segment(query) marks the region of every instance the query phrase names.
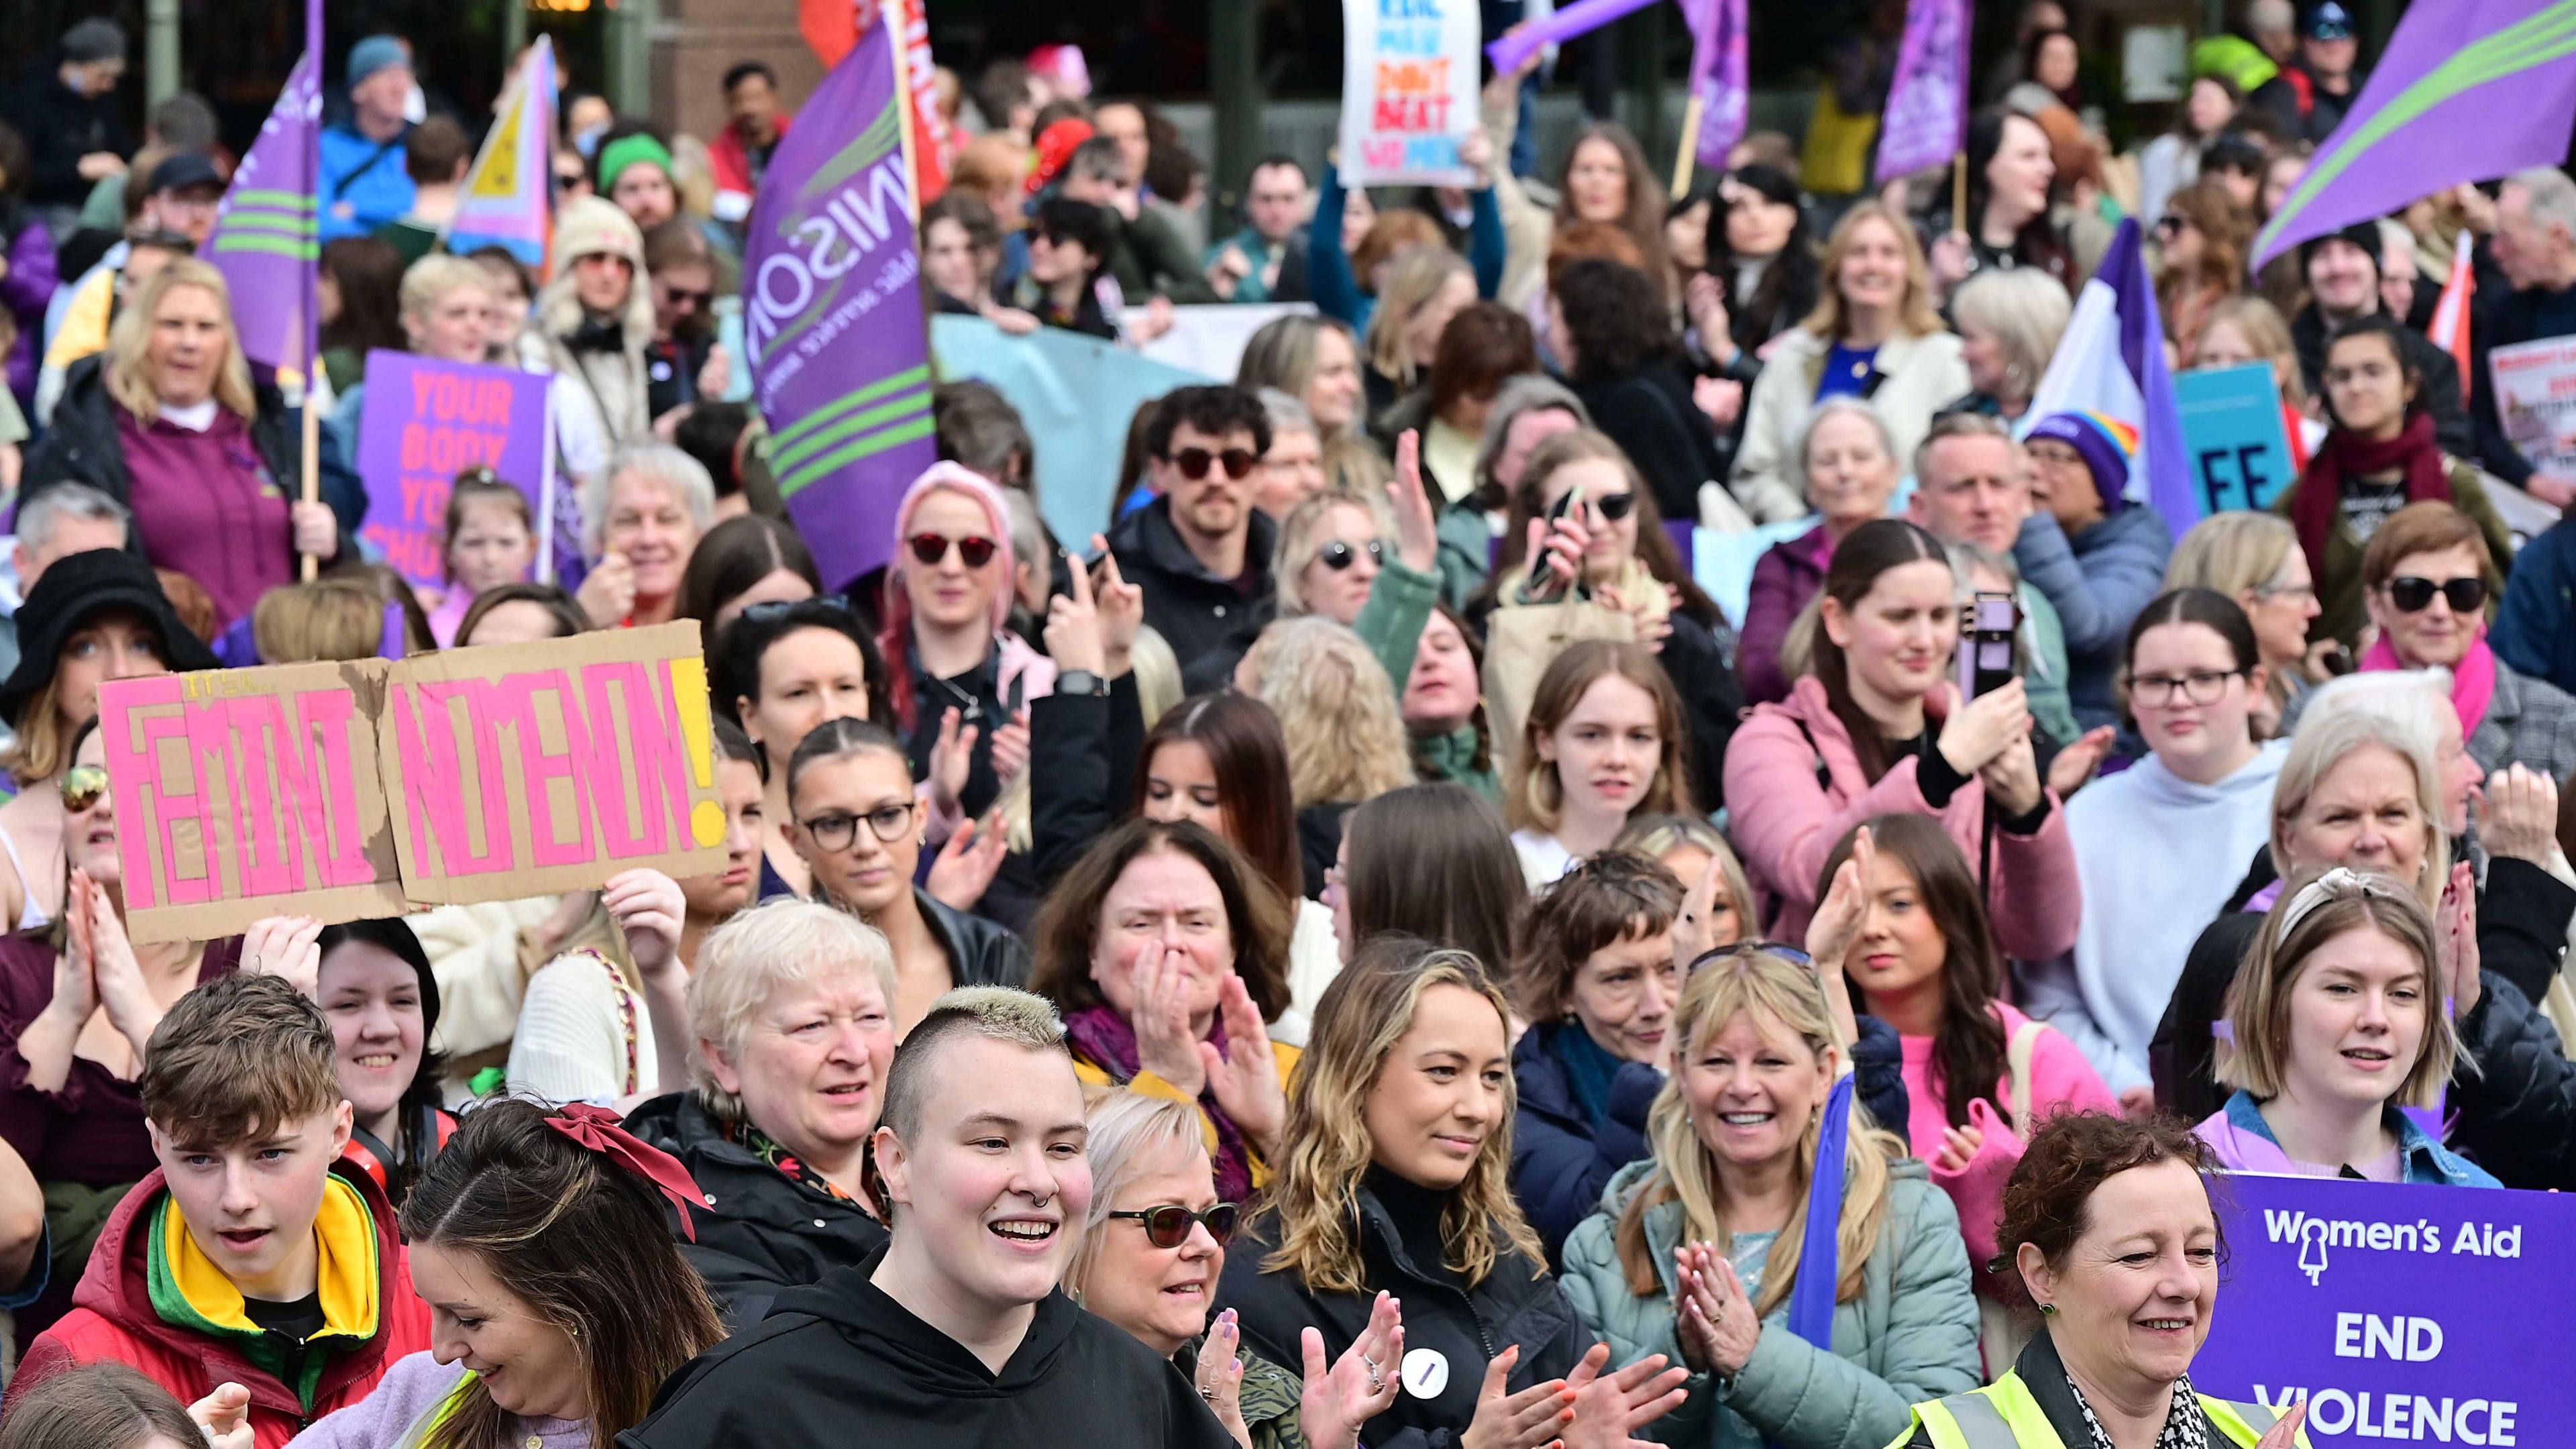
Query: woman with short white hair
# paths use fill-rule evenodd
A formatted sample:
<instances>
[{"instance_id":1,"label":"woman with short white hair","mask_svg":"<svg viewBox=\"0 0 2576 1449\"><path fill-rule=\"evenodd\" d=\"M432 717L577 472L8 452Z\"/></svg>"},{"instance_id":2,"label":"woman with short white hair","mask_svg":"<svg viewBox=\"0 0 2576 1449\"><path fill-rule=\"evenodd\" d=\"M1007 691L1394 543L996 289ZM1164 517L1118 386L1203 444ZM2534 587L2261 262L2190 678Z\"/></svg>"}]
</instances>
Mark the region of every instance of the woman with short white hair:
<instances>
[{"instance_id":1,"label":"woman with short white hair","mask_svg":"<svg viewBox=\"0 0 2576 1449\"><path fill-rule=\"evenodd\" d=\"M867 1154L894 1051L894 961L884 936L851 913L786 896L743 911L709 934L692 971L685 998L696 1047L689 1060L691 1087L640 1104L627 1119L629 1131L680 1159L707 1197L683 1252L736 1325L755 1321L767 1300L784 1289L813 1283L832 1267L857 1264L886 1240L879 1189Z\"/></svg>"},{"instance_id":2,"label":"woman with short white hair","mask_svg":"<svg viewBox=\"0 0 2576 1449\"><path fill-rule=\"evenodd\" d=\"M577 597L598 628L657 625L675 618L683 578L698 540L714 523L714 486L704 466L676 447L658 443L622 447L582 485L581 498L587 548L594 564Z\"/></svg>"}]
</instances>

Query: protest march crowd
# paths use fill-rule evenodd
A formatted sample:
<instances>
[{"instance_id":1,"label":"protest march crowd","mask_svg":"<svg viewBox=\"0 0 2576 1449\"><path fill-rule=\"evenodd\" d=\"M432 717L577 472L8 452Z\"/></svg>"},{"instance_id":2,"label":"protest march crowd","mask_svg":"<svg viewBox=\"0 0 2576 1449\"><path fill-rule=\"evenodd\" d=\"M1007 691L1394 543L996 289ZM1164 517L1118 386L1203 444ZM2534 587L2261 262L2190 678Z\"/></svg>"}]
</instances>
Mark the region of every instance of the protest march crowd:
<instances>
[{"instance_id":1,"label":"protest march crowd","mask_svg":"<svg viewBox=\"0 0 2576 1449\"><path fill-rule=\"evenodd\" d=\"M1626 128L1594 119L1543 170L1527 130L1549 52L1515 30L1445 152L1458 184L1368 184L1357 156L1255 163L1232 234L1205 234L1206 166L1150 104L1098 97L1061 47L934 78L939 125L902 156L919 274L852 329L917 340L935 320L1027 349L1077 333L1102 367L1231 307L1272 307L1235 367L1137 407L1098 516L1053 510L1025 396L931 362L914 462L830 498L798 470L854 432L776 407L758 302L796 138L859 137L871 116L789 112L769 64L734 65L716 137L677 136L543 81L544 265L462 225L479 146L390 35L333 45L310 191L263 170L247 196L205 100L181 91L123 130L124 32L86 19L0 100L0 475L15 497L0 643L9 799L0 808L1 1449L1131 1443L1207 1446L2191 1449L2307 1444L2298 1409L2195 1390L2222 1283L2227 1173L2450 1188L2576 1188L2576 995L2563 970L2576 910L2576 566L2576 459L2509 374L2576 327L2576 180L2527 159L2344 219L2310 163L2365 179L2399 162L2335 149L2374 101L2344 3L2252 0L2198 48L2168 126L2122 149L2058 0L2029 0L1931 165L1886 176L1914 23L1847 36L1805 137L1740 128L1678 194ZM697 875L641 868L373 917L300 899L218 930L145 929L181 837L239 824L140 815L130 680L377 660L570 659L603 635L681 622L704 669ZM287 369L245 339L308 299L239 283L216 232L280 189L316 237L313 351ZM371 443L381 415L426 424L442 385L529 379L535 448L424 458ZM2221 492L2172 397L2248 381L2269 476Z\"/></svg>"}]
</instances>

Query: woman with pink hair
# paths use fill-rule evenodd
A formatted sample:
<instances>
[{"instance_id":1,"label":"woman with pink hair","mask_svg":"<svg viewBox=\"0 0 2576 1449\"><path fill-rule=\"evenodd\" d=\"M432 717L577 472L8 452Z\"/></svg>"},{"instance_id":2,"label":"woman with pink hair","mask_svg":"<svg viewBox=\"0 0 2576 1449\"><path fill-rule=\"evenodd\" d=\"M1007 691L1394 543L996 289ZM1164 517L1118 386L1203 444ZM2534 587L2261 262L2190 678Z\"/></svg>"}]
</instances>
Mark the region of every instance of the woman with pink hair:
<instances>
[{"instance_id":1,"label":"woman with pink hair","mask_svg":"<svg viewBox=\"0 0 2576 1449\"><path fill-rule=\"evenodd\" d=\"M1054 689L1057 668L1007 628L1016 574L1008 515L998 487L954 462L940 462L915 479L897 506L894 553L883 584L879 646L886 668L892 718L885 722L906 744L916 778L925 783L932 807L929 840L935 846L967 818L981 816L1028 759L1026 704Z\"/></svg>"}]
</instances>

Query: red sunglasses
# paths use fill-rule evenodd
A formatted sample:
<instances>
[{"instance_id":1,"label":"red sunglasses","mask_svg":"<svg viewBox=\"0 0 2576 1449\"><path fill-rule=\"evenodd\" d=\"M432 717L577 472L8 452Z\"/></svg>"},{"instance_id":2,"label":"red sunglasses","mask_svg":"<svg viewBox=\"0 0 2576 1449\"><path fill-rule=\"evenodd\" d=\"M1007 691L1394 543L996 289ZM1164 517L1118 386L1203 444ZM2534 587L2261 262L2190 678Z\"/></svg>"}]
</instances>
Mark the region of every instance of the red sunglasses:
<instances>
[{"instance_id":1,"label":"red sunglasses","mask_svg":"<svg viewBox=\"0 0 2576 1449\"><path fill-rule=\"evenodd\" d=\"M923 566L936 566L945 559L953 543L964 565L971 570L981 568L993 559L998 546L993 539L972 535L952 540L935 532L913 535L907 542L913 557Z\"/></svg>"}]
</instances>

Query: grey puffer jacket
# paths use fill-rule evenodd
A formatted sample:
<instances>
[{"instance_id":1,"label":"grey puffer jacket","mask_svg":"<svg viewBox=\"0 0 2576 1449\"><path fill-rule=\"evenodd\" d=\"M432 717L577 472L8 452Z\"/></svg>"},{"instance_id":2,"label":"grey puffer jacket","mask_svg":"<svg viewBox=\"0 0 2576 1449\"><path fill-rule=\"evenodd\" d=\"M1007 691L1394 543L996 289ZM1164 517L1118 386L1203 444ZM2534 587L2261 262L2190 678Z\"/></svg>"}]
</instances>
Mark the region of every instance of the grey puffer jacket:
<instances>
[{"instance_id":1,"label":"grey puffer jacket","mask_svg":"<svg viewBox=\"0 0 2576 1449\"><path fill-rule=\"evenodd\" d=\"M1861 1293L1835 1308L1831 1353L1818 1350L1788 1331L1786 1304L1767 1316L1751 1358L1731 1381L1700 1372L1687 1379L1685 1404L1645 1430L1655 1441L1704 1449L1752 1449L1767 1439L1786 1449L1882 1449L1908 1430L1913 1403L1972 1390L1980 1383L1979 1320L1959 1218L1922 1163L1909 1158L1891 1162L1890 1204L1884 1227L1863 1271ZM1631 1293L1613 1241L1619 1216L1655 1170L1650 1160L1622 1169L1604 1192L1602 1209L1579 1225L1566 1242L1561 1284L1587 1327L1611 1346L1614 1364L1627 1364L1656 1353L1683 1364L1675 1317L1673 1252L1683 1239L1682 1205L1666 1202L1647 1211L1645 1231L1663 1287L1652 1298Z\"/></svg>"}]
</instances>

